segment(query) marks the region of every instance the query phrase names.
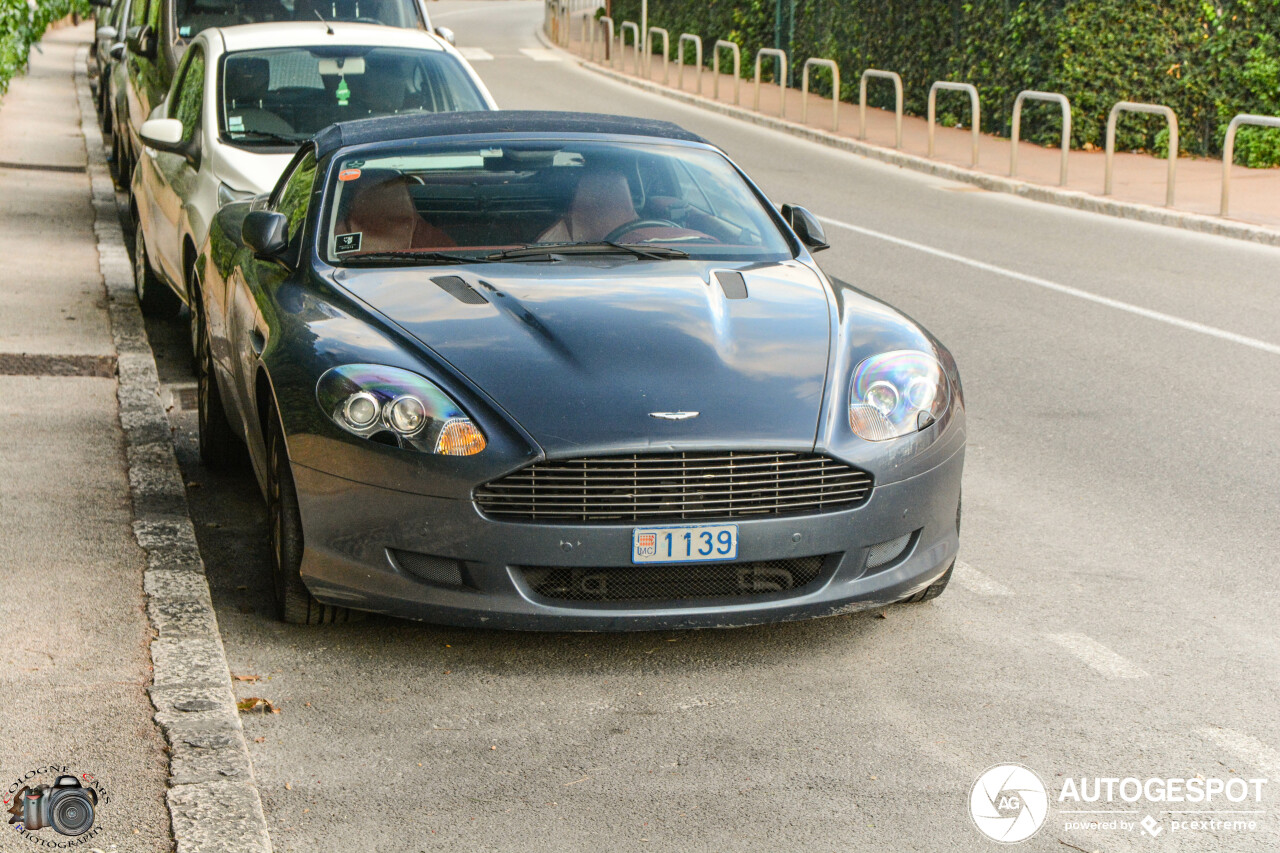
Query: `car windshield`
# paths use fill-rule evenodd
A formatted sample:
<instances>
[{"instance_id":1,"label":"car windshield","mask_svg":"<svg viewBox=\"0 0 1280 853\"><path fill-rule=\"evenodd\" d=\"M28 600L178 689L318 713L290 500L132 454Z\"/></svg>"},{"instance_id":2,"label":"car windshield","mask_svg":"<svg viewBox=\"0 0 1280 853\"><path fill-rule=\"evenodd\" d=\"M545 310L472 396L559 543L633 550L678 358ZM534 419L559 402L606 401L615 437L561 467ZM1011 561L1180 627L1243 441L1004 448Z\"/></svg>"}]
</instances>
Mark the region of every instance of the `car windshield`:
<instances>
[{"instance_id":1,"label":"car windshield","mask_svg":"<svg viewBox=\"0 0 1280 853\"><path fill-rule=\"evenodd\" d=\"M286 48L237 52L225 56L222 76L221 131L225 139L239 145L291 145L316 133L319 129L336 122L384 115L488 109L479 91L457 59L439 50L328 46L307 48Z\"/></svg>"},{"instance_id":2,"label":"car windshield","mask_svg":"<svg viewBox=\"0 0 1280 853\"><path fill-rule=\"evenodd\" d=\"M443 263L452 258L498 260L554 260L566 254L614 254L653 260L685 257L720 260L776 261L791 257L791 248L761 198L721 154L707 149L655 142L553 141L542 139L489 142L426 143L392 153L349 157L339 161L330 195L326 254L331 261L365 264Z\"/></svg>"},{"instance_id":3,"label":"car windshield","mask_svg":"<svg viewBox=\"0 0 1280 853\"><path fill-rule=\"evenodd\" d=\"M202 30L213 27L226 27L244 24L287 21L315 21L322 17L327 22L343 21L379 24L403 28L418 28L422 24L414 0L284 0L176 0L175 21L177 35L184 39L192 38Z\"/></svg>"}]
</instances>

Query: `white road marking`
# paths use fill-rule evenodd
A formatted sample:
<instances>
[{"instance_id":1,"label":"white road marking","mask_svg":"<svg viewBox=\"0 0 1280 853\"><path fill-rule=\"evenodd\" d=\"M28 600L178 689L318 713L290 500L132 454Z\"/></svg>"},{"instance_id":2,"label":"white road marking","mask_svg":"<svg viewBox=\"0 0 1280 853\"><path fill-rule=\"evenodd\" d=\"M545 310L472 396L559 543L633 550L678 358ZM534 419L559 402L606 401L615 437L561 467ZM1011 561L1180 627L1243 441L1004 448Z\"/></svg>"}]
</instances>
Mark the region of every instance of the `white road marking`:
<instances>
[{"instance_id":1,"label":"white road marking","mask_svg":"<svg viewBox=\"0 0 1280 853\"><path fill-rule=\"evenodd\" d=\"M964 562L957 560L953 572L955 580L966 589L979 595L990 596L1012 596L1013 591Z\"/></svg>"},{"instance_id":2,"label":"white road marking","mask_svg":"<svg viewBox=\"0 0 1280 853\"><path fill-rule=\"evenodd\" d=\"M1148 677L1147 673L1134 664L1095 640L1085 635L1076 633L1048 634L1047 638L1059 645L1105 676L1111 678L1137 678Z\"/></svg>"},{"instance_id":3,"label":"white road marking","mask_svg":"<svg viewBox=\"0 0 1280 853\"><path fill-rule=\"evenodd\" d=\"M472 62L479 61L490 61L494 59L494 56L484 48L471 46L461 46L456 48L462 57Z\"/></svg>"},{"instance_id":4,"label":"white road marking","mask_svg":"<svg viewBox=\"0 0 1280 853\"><path fill-rule=\"evenodd\" d=\"M1197 734L1234 753L1240 759L1260 771L1267 777L1273 780L1280 779L1280 751L1270 747L1250 736L1230 729L1217 727L1206 727L1196 730Z\"/></svg>"},{"instance_id":5,"label":"white road marking","mask_svg":"<svg viewBox=\"0 0 1280 853\"><path fill-rule=\"evenodd\" d=\"M906 239L823 216L817 216L819 220L828 224L988 272L1049 290L1109 307L1180 328L1214 337L1275 355L1280 355L1280 345L1271 343L1111 298L1008 269Z\"/></svg>"},{"instance_id":6,"label":"white road marking","mask_svg":"<svg viewBox=\"0 0 1280 853\"><path fill-rule=\"evenodd\" d=\"M562 61L561 56L552 50L540 48L520 48L519 52L532 60L540 62L558 62Z\"/></svg>"}]
</instances>

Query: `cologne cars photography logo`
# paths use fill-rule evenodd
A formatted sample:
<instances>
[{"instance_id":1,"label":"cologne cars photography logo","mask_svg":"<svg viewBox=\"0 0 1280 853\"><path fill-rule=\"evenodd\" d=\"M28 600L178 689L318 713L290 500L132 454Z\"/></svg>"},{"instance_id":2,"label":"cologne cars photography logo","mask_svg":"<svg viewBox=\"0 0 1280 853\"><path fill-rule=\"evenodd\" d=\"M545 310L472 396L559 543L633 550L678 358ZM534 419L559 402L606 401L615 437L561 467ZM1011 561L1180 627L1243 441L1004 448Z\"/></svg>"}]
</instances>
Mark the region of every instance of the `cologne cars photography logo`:
<instances>
[{"instance_id":1,"label":"cologne cars photography logo","mask_svg":"<svg viewBox=\"0 0 1280 853\"><path fill-rule=\"evenodd\" d=\"M970 794L970 813L975 826L991 840L1006 843L1022 842L1034 835L1044 823L1048 813L1048 795L1044 784L1034 772L1023 766L1014 764L1000 764L992 767L983 772L975 782Z\"/></svg>"},{"instance_id":2,"label":"cologne cars photography logo","mask_svg":"<svg viewBox=\"0 0 1280 853\"><path fill-rule=\"evenodd\" d=\"M11 783L4 791L3 804L9 815L8 823L26 840L40 846L54 846L64 850L86 843L98 833L95 823L98 809L110 801L110 795L96 777L87 773L76 773L66 766L47 765L29 770ZM74 840L49 843L58 836Z\"/></svg>"}]
</instances>

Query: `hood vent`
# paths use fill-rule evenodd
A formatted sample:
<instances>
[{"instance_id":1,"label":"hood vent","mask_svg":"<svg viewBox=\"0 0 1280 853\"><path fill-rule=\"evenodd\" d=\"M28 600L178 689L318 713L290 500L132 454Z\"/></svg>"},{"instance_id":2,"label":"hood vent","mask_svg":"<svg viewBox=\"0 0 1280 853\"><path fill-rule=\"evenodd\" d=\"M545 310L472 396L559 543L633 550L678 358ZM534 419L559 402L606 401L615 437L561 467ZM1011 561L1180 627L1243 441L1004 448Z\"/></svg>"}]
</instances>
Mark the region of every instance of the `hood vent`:
<instances>
[{"instance_id":1,"label":"hood vent","mask_svg":"<svg viewBox=\"0 0 1280 853\"><path fill-rule=\"evenodd\" d=\"M719 270L714 275L728 299L746 299L748 295L747 287L743 276L740 272Z\"/></svg>"},{"instance_id":2,"label":"hood vent","mask_svg":"<svg viewBox=\"0 0 1280 853\"><path fill-rule=\"evenodd\" d=\"M458 276L438 276L431 280L459 301L468 304L487 304L487 300L478 292L471 287L465 280Z\"/></svg>"}]
</instances>

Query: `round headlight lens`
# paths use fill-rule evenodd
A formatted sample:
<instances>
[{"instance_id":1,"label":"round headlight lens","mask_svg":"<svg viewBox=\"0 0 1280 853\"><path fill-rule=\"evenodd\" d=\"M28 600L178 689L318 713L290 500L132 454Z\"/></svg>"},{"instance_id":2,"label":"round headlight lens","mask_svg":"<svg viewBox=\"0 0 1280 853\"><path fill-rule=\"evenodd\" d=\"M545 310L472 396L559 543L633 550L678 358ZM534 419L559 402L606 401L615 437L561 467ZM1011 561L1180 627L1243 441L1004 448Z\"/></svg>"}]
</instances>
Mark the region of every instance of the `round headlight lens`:
<instances>
[{"instance_id":1,"label":"round headlight lens","mask_svg":"<svg viewBox=\"0 0 1280 853\"><path fill-rule=\"evenodd\" d=\"M388 408L387 418L389 423L394 430L404 436L412 436L421 430L427 419L427 413L424 403L416 397L406 395L398 398L392 402Z\"/></svg>"},{"instance_id":2,"label":"round headlight lens","mask_svg":"<svg viewBox=\"0 0 1280 853\"><path fill-rule=\"evenodd\" d=\"M932 354L914 350L898 350L870 357L861 362L854 371L850 386L849 419L851 428L859 437L873 441L889 440L926 428L940 418L949 403L949 385L940 364Z\"/></svg>"},{"instance_id":3,"label":"round headlight lens","mask_svg":"<svg viewBox=\"0 0 1280 853\"><path fill-rule=\"evenodd\" d=\"M365 429L371 426L377 419L380 408L379 402L375 396L367 392L359 392L349 397L343 407L343 416L355 429Z\"/></svg>"}]
</instances>

